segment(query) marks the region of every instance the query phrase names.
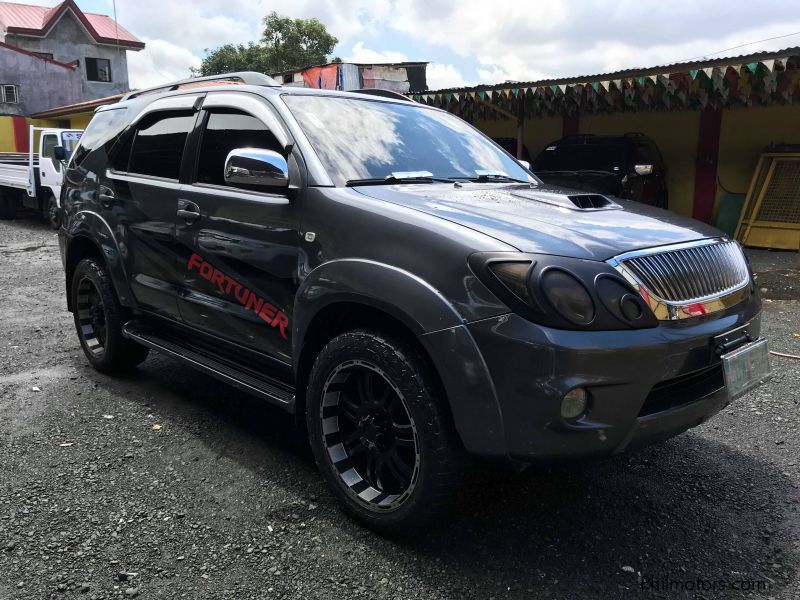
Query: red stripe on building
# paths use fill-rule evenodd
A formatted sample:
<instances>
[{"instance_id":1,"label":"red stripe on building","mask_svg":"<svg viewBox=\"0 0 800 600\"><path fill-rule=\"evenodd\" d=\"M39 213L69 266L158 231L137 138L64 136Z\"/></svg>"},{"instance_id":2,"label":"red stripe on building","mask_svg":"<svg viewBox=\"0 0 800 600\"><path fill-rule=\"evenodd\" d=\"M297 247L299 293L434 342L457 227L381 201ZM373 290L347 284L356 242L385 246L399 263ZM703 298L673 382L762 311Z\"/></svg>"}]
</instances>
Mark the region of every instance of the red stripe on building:
<instances>
[{"instance_id":1,"label":"red stripe on building","mask_svg":"<svg viewBox=\"0 0 800 600\"><path fill-rule=\"evenodd\" d=\"M29 152L29 130L26 118L21 116L12 116L13 131L15 144L15 148L17 152Z\"/></svg>"}]
</instances>

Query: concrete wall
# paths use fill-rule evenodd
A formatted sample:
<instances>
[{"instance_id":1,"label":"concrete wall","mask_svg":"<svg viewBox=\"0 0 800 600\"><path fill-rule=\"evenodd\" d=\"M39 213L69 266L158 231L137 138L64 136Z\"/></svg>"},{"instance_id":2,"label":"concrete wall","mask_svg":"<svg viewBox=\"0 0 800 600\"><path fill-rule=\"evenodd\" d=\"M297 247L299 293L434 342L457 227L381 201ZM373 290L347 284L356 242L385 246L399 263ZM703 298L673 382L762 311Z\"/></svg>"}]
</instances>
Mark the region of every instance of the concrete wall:
<instances>
[{"instance_id":1,"label":"concrete wall","mask_svg":"<svg viewBox=\"0 0 800 600\"><path fill-rule=\"evenodd\" d=\"M562 120L560 116L540 119L534 119L526 121L524 127L524 141L533 159L548 143L560 138L562 134ZM472 124L492 138L517 138L517 123L508 119L497 120L477 121Z\"/></svg>"},{"instance_id":2,"label":"concrete wall","mask_svg":"<svg viewBox=\"0 0 800 600\"><path fill-rule=\"evenodd\" d=\"M720 139L718 174L719 182L730 191L745 194L763 148L772 143L800 144L800 105L792 104L761 107L727 109L723 112ZM725 191L718 187L718 200Z\"/></svg>"},{"instance_id":3,"label":"concrete wall","mask_svg":"<svg viewBox=\"0 0 800 600\"><path fill-rule=\"evenodd\" d=\"M129 90L126 49L114 46L98 45L72 13L67 11L44 39L9 34L4 42L30 51L51 53L54 59L67 64L79 60L79 69L82 85L82 97L78 100L87 100L109 96ZM110 59L111 63L112 83L87 81L86 57ZM63 105L58 103L50 103L45 109Z\"/></svg>"},{"instance_id":4,"label":"concrete wall","mask_svg":"<svg viewBox=\"0 0 800 600\"><path fill-rule=\"evenodd\" d=\"M55 107L79 102L84 99L80 73L74 69L68 69L4 47L0 47L0 84L15 84L19 86L21 104L0 103L0 114L13 115L25 115Z\"/></svg>"}]
</instances>

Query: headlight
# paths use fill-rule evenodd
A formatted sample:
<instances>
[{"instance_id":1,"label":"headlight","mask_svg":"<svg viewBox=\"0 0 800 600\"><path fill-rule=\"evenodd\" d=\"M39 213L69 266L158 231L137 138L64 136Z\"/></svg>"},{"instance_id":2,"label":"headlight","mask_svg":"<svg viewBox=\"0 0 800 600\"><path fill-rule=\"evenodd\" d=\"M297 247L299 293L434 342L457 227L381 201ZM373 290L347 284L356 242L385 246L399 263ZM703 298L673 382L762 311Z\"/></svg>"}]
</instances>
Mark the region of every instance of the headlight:
<instances>
[{"instance_id":1,"label":"headlight","mask_svg":"<svg viewBox=\"0 0 800 600\"><path fill-rule=\"evenodd\" d=\"M541 274L539 281L543 294L554 308L566 319L578 325L587 326L595 319L595 309L593 301L589 293L581 282L568 273L556 268L548 268Z\"/></svg>"},{"instance_id":2,"label":"headlight","mask_svg":"<svg viewBox=\"0 0 800 600\"><path fill-rule=\"evenodd\" d=\"M473 254L468 262L473 271L499 299L516 313L534 322L550 327L565 329L612 330L656 327L658 322L650 309L636 290L608 264L602 262L556 256L498 252Z\"/></svg>"}]
</instances>

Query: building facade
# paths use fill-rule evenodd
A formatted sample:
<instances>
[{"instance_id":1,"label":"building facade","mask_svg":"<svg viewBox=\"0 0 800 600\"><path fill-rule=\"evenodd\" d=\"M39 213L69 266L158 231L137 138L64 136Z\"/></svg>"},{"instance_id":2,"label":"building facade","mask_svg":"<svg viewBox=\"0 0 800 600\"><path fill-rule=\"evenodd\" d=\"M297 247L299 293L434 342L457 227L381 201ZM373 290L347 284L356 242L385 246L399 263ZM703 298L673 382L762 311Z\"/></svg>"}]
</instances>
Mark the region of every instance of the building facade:
<instances>
[{"instance_id":1,"label":"building facade","mask_svg":"<svg viewBox=\"0 0 800 600\"><path fill-rule=\"evenodd\" d=\"M65 0L53 7L35 6L4 2L0 2L0 115L26 115L55 107L109 96L127 91L129 87L127 61L127 52L142 50L145 44L108 16L83 12L73 0Z\"/></svg>"}]
</instances>

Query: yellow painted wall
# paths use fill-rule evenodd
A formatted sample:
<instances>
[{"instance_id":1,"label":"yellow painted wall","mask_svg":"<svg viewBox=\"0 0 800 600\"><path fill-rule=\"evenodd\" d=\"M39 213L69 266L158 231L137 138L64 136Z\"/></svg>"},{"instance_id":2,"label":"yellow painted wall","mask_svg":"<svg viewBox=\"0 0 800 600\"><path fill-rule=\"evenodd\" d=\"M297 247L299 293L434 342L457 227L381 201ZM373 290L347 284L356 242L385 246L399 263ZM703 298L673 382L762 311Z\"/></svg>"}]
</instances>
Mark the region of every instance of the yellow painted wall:
<instances>
[{"instance_id":1,"label":"yellow painted wall","mask_svg":"<svg viewBox=\"0 0 800 600\"><path fill-rule=\"evenodd\" d=\"M16 152L15 140L14 136L12 116L0 116L0 152Z\"/></svg>"},{"instance_id":2,"label":"yellow painted wall","mask_svg":"<svg viewBox=\"0 0 800 600\"><path fill-rule=\"evenodd\" d=\"M667 167L667 183L669 194L669 209L685 215L691 215L694 197L694 181L697 139L700 116L699 111L655 111L645 112L592 115L581 115L579 123L579 132L595 134L622 134L628 132L641 132L655 141L661 152Z\"/></svg>"},{"instance_id":3,"label":"yellow painted wall","mask_svg":"<svg viewBox=\"0 0 800 600\"><path fill-rule=\"evenodd\" d=\"M549 143L562 137L562 117L549 117L549 118L526 120L524 126L524 142L530 153L532 159ZM493 138L506 137L517 138L517 122L509 119L498 120L476 121L473 125Z\"/></svg>"},{"instance_id":4,"label":"yellow painted wall","mask_svg":"<svg viewBox=\"0 0 800 600\"><path fill-rule=\"evenodd\" d=\"M766 107L738 108L724 110L722 118L718 171L719 182L731 192L746 193L760 154L764 147L772 143L800 144L800 105L775 105ZM725 192L718 187L718 198Z\"/></svg>"}]
</instances>

